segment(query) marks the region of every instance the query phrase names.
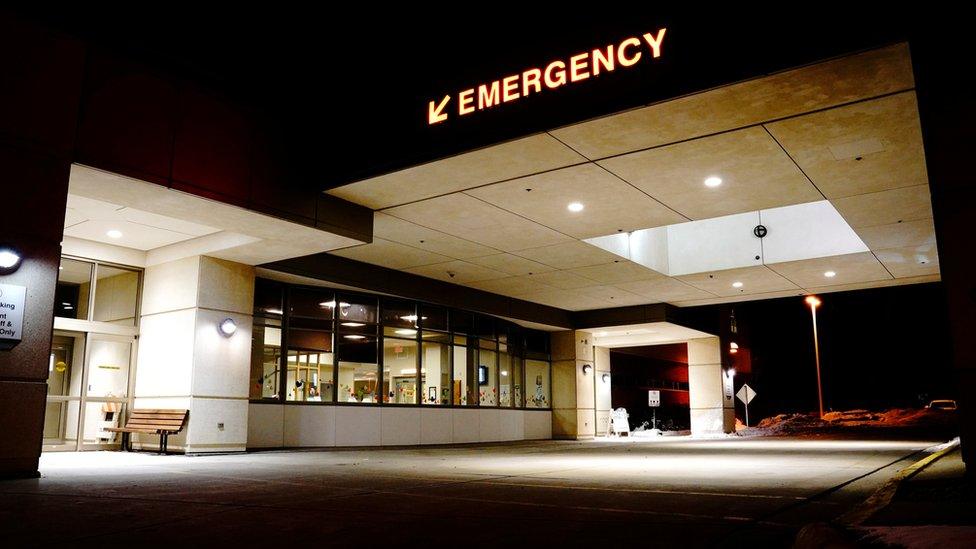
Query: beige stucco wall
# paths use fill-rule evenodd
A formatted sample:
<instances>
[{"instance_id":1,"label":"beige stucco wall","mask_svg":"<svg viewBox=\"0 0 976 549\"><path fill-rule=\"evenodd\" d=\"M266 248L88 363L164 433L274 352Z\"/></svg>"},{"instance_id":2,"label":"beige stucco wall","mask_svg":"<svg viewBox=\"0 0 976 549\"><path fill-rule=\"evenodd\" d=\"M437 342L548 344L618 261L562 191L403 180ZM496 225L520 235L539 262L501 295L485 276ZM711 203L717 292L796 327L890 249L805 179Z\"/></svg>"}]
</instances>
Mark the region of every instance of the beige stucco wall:
<instances>
[{"instance_id":1,"label":"beige stucco wall","mask_svg":"<svg viewBox=\"0 0 976 549\"><path fill-rule=\"evenodd\" d=\"M248 384L250 357L254 280L254 267L203 256L196 256L148 267L144 274L143 302L137 363L134 406L138 408L186 408L190 410L190 421L184 432L170 440L170 448L183 450L189 453L245 450L247 442ZM226 318L232 318L237 326L236 332L228 338L220 334L217 325ZM158 437L134 437L134 444L155 447Z\"/></svg>"},{"instance_id":2,"label":"beige stucco wall","mask_svg":"<svg viewBox=\"0 0 976 549\"><path fill-rule=\"evenodd\" d=\"M592 336L588 332L578 331L554 332L551 336L552 370L552 432L553 438L573 439L592 438L596 433L595 367L587 375L582 371L585 365L594 366Z\"/></svg>"},{"instance_id":3,"label":"beige stucco wall","mask_svg":"<svg viewBox=\"0 0 976 549\"><path fill-rule=\"evenodd\" d=\"M734 428L734 408L729 389L730 380L725 376L721 362L721 345L718 336L688 340L689 389L691 428L692 434L696 436L706 436L732 432Z\"/></svg>"}]
</instances>

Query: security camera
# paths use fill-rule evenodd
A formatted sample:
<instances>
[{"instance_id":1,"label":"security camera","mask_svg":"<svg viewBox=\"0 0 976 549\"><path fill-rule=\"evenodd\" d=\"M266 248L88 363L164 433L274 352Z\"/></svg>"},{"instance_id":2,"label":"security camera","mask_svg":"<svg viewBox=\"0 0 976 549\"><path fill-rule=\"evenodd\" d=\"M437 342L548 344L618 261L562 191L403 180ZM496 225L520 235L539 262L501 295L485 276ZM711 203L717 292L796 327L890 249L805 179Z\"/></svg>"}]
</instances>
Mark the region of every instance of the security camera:
<instances>
[{"instance_id":1,"label":"security camera","mask_svg":"<svg viewBox=\"0 0 976 549\"><path fill-rule=\"evenodd\" d=\"M456 273L452 271L447 271L447 273L450 278L454 278L456 275Z\"/></svg>"}]
</instances>

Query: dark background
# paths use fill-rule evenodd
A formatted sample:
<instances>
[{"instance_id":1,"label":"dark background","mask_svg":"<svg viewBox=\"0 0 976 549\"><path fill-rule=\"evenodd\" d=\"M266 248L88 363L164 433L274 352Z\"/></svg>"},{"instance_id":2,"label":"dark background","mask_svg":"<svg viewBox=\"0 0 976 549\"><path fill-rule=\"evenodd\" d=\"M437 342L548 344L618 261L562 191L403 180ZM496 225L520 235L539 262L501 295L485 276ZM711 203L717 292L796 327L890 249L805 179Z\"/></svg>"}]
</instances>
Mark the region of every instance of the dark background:
<instances>
[{"instance_id":1,"label":"dark background","mask_svg":"<svg viewBox=\"0 0 976 549\"><path fill-rule=\"evenodd\" d=\"M535 14L514 7L463 13L454 5L425 4L409 10L343 7L341 13L282 7L272 10L249 10L167 4L166 9L133 11L130 5L107 4L30 9L22 14L65 31L99 47L143 61L209 86L274 119L301 184L320 190L438 158L617 111L855 51L907 39L911 33L925 31L916 14L820 10L801 19L785 16L765 21L753 14L705 9L691 15L667 15L656 9L623 6L570 9L563 3ZM600 46L661 28L668 27L661 58L652 62L646 57L634 67L614 72L430 127L426 123L426 108L430 100Z\"/></svg>"},{"instance_id":2,"label":"dark background","mask_svg":"<svg viewBox=\"0 0 976 549\"><path fill-rule=\"evenodd\" d=\"M822 303L817 312L825 411L864 408L878 410L894 407L917 407L939 398L956 398L950 352L949 327L942 282L874 289L821 294ZM810 308L801 296L700 308L694 313L722 323L723 336L734 340L751 355L751 367L737 368L735 388L747 382L758 394L750 407L750 419L753 423L765 416L789 412L811 412L817 410L816 376ZM728 335L729 316L733 309L737 318L738 336ZM738 417L743 417L742 405L737 401Z\"/></svg>"}]
</instances>

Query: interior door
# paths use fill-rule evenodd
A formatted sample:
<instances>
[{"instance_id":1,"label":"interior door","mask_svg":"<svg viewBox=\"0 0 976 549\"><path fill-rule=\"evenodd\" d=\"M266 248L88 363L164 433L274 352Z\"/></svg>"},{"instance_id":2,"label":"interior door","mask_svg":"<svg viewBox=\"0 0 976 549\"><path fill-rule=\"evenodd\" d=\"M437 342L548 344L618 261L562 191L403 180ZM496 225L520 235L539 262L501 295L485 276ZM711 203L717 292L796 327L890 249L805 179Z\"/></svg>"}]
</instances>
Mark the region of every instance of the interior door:
<instances>
[{"instance_id":1,"label":"interior door","mask_svg":"<svg viewBox=\"0 0 976 549\"><path fill-rule=\"evenodd\" d=\"M48 391L43 436L43 450L78 450L78 429L82 396L82 384L84 373L86 334L79 332L55 331L53 338L49 364Z\"/></svg>"},{"instance_id":2,"label":"interior door","mask_svg":"<svg viewBox=\"0 0 976 549\"><path fill-rule=\"evenodd\" d=\"M122 336L88 333L80 416L78 450L119 448L120 444L120 434L104 431L105 427L121 427L124 423L124 414L129 395L131 366L134 355L135 338L128 336Z\"/></svg>"}]
</instances>

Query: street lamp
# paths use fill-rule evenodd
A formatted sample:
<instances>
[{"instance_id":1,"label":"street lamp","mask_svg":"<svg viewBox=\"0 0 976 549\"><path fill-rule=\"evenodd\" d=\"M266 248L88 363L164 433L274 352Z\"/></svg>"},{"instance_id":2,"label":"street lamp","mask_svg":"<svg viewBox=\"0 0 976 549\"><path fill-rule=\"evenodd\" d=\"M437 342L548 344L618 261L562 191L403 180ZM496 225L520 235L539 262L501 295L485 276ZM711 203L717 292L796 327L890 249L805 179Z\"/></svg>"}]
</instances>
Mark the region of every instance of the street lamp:
<instances>
[{"instance_id":1,"label":"street lamp","mask_svg":"<svg viewBox=\"0 0 976 549\"><path fill-rule=\"evenodd\" d=\"M821 304L821 300L817 296L811 295L806 297L805 301L810 307L812 316L813 336L815 355L815 359L817 378L817 383L819 410L819 417L822 419L824 415L820 366L818 337L817 332L817 324L816 309Z\"/></svg>"}]
</instances>

